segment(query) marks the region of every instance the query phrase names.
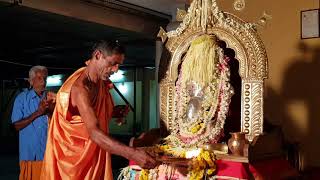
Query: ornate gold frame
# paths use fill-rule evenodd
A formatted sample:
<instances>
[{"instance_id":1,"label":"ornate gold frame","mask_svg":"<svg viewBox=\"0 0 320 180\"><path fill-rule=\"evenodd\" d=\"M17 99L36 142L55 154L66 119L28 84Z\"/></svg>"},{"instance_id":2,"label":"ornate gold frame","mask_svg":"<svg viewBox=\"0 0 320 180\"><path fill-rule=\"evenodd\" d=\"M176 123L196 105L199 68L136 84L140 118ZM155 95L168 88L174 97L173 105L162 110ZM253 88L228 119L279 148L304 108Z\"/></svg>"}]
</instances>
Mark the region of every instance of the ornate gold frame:
<instances>
[{"instance_id":1,"label":"ornate gold frame","mask_svg":"<svg viewBox=\"0 0 320 180\"><path fill-rule=\"evenodd\" d=\"M175 85L178 75L178 66L181 62L181 55L185 52L192 41L197 37L203 34L214 34L221 40L225 41L228 48L232 48L235 52L235 57L239 62L239 73L242 79L241 102L241 131L247 133L246 137L250 142L256 136L263 132L263 97L264 79L266 79L268 74L267 55L263 44L256 30L255 24L246 22L231 14L219 10L215 0L194 0L191 5L183 21L177 29L166 33L162 28L157 36L161 37L166 49L170 55L170 59L167 67L163 70L165 74L164 78L160 80L160 118L164 123L166 127L169 131L173 129L172 122L175 115L174 98L175 100ZM164 59L161 59L160 64L163 64Z\"/></svg>"}]
</instances>

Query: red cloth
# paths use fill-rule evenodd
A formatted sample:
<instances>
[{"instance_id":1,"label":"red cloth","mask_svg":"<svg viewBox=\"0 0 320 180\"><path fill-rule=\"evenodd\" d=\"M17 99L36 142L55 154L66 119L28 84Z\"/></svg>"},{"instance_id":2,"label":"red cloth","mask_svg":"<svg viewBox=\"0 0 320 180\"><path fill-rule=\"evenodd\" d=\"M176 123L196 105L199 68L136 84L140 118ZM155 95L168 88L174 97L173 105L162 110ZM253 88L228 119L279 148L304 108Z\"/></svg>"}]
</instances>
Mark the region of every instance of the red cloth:
<instances>
[{"instance_id":1,"label":"red cloth","mask_svg":"<svg viewBox=\"0 0 320 180\"><path fill-rule=\"evenodd\" d=\"M221 160L216 161L217 166L216 177L218 179L222 179L228 177L243 179L252 179L252 177L255 179L283 179L291 177L298 177L298 172L291 166L287 160L279 158L275 159L271 159L257 162L252 164L236 162ZM129 161L129 165L133 167L137 167L136 163Z\"/></svg>"},{"instance_id":2,"label":"red cloth","mask_svg":"<svg viewBox=\"0 0 320 180\"><path fill-rule=\"evenodd\" d=\"M249 173L248 164L246 163L235 162L222 160L216 160L217 168L216 176L221 176L237 178L242 179L249 179Z\"/></svg>"},{"instance_id":3,"label":"red cloth","mask_svg":"<svg viewBox=\"0 0 320 180\"><path fill-rule=\"evenodd\" d=\"M251 172L255 179L285 179L291 177L297 177L298 175L298 171L291 166L287 160L280 158L273 158L275 159L270 159L257 162L249 165L250 172Z\"/></svg>"}]
</instances>

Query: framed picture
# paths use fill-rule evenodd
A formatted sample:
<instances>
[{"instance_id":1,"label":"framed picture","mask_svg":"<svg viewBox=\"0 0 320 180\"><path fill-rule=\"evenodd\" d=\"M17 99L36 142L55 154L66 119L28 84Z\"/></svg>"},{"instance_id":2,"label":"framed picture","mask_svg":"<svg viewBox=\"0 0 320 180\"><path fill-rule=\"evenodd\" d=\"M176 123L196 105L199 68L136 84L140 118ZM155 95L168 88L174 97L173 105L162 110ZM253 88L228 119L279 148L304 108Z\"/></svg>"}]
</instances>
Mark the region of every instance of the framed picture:
<instances>
[{"instance_id":1,"label":"framed picture","mask_svg":"<svg viewBox=\"0 0 320 180\"><path fill-rule=\"evenodd\" d=\"M301 39L314 38L320 37L320 29L320 9L311 9L313 10L309 10L301 11Z\"/></svg>"}]
</instances>

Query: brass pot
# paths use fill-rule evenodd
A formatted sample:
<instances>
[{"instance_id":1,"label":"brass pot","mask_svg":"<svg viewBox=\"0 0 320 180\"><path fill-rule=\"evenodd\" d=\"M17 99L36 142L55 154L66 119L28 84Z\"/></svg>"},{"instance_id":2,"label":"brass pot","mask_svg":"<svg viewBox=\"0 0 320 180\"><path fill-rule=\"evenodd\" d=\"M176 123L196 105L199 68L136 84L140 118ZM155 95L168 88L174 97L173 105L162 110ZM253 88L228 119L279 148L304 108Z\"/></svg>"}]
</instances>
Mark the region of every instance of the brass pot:
<instances>
[{"instance_id":1,"label":"brass pot","mask_svg":"<svg viewBox=\"0 0 320 180\"><path fill-rule=\"evenodd\" d=\"M231 138L228 141L228 147L232 154L235 155L240 156L244 156L245 149L248 143L248 142L245 137L245 133L243 132L233 132L229 134L231 134Z\"/></svg>"}]
</instances>

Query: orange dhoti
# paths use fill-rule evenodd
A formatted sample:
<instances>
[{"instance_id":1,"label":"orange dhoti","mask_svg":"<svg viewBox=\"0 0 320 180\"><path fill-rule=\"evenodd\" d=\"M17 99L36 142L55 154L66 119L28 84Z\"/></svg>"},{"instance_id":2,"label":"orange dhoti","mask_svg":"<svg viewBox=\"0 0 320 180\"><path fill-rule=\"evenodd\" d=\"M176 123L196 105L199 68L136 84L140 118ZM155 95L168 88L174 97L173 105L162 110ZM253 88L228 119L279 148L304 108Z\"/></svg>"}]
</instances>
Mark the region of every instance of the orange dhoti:
<instances>
[{"instance_id":1,"label":"orange dhoti","mask_svg":"<svg viewBox=\"0 0 320 180\"><path fill-rule=\"evenodd\" d=\"M95 180L97 179L112 180L111 156L109 153L102 149L94 142L90 138L85 125L80 116L71 114L69 104L71 88L73 84L80 76L84 72L85 68L81 68L68 78L57 94L56 102L56 106L49 126L47 143L43 166L42 170L41 179L50 180L57 180L62 179L67 180ZM108 131L108 121L112 118L113 102L107 84L103 81L99 81L99 91L94 98L93 106L99 121L99 126L107 135Z\"/></svg>"},{"instance_id":2,"label":"orange dhoti","mask_svg":"<svg viewBox=\"0 0 320 180\"><path fill-rule=\"evenodd\" d=\"M20 171L19 180L40 180L41 169L42 167L43 161L20 161Z\"/></svg>"}]
</instances>

